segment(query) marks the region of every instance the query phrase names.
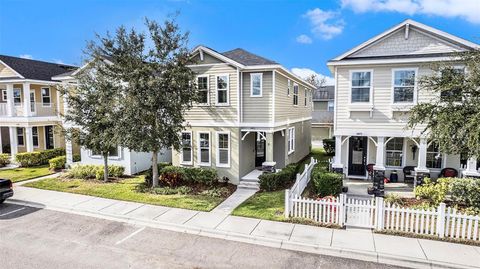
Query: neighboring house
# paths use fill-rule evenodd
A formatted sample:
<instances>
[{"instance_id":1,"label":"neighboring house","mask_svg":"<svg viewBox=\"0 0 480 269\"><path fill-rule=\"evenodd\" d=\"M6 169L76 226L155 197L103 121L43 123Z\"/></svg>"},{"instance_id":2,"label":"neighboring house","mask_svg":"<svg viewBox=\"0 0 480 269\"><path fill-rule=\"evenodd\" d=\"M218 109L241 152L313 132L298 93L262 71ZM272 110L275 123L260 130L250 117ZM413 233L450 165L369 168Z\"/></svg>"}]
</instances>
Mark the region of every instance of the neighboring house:
<instances>
[{"instance_id":1,"label":"neighboring house","mask_svg":"<svg viewBox=\"0 0 480 269\"><path fill-rule=\"evenodd\" d=\"M10 56L0 55L0 151L4 153L9 153L13 156L20 152L27 152L64 147L65 139L57 126L62 122L60 115L63 111L63 101L55 86L59 82L52 79L52 77L76 68L77 67L67 65L20 58Z\"/></svg>"},{"instance_id":2,"label":"neighboring house","mask_svg":"<svg viewBox=\"0 0 480 269\"><path fill-rule=\"evenodd\" d=\"M321 145L321 141L326 138L331 138L333 135L333 126L334 106L334 102L335 86L325 86L317 89L313 92L313 102L312 125L312 142L314 145Z\"/></svg>"},{"instance_id":3,"label":"neighboring house","mask_svg":"<svg viewBox=\"0 0 480 269\"><path fill-rule=\"evenodd\" d=\"M366 165L372 163L376 171L386 171L387 176L396 169L402 180L402 167L415 165L417 174L427 173L436 178L443 167L450 167L460 170L462 161L466 162L466 168L462 172L467 175L478 176L476 159L461 160L460 156L443 154L438 148L434 141L428 141L421 133L423 125L413 130L406 128L409 108L420 102L427 102L432 98L439 98L433 94L419 89L419 78L432 72L428 65L440 61L451 61L452 53L477 49L479 45L411 20L407 20L328 62L328 66L335 77L335 97L334 132L336 143L336 152L333 168L344 173L351 178L367 178ZM459 70L465 70L459 61L458 66Z\"/></svg>"},{"instance_id":4,"label":"neighboring house","mask_svg":"<svg viewBox=\"0 0 480 269\"><path fill-rule=\"evenodd\" d=\"M309 154L311 143L311 128L312 94L313 86L294 75L279 64L241 49L237 49L221 53L204 46L197 46L193 52L193 63L190 67L197 73L197 84L202 100L186 113L185 131L182 132L183 146L181 150L173 152L172 160L174 165L190 167L211 167L216 169L220 177L227 177L231 183L238 184L243 180L256 181L263 163L282 168L291 163L299 161Z\"/></svg>"},{"instance_id":5,"label":"neighboring house","mask_svg":"<svg viewBox=\"0 0 480 269\"><path fill-rule=\"evenodd\" d=\"M126 148L118 147L117 149L109 153L108 161L109 165L117 165L125 167L125 175L132 175L146 170L151 167L151 163L152 153L132 151ZM104 163L103 157L99 152L95 152L82 146L79 150L81 157L81 164L103 165ZM61 74L51 78L57 81L75 86L77 83L75 76L81 68ZM77 152L73 143L66 139L65 143L67 158L67 164L70 165L73 163L73 155ZM158 156L158 162L171 162L171 150L167 149L162 149ZM69 122L61 122L67 128L72 127ZM66 102L62 102L65 106L63 111L69 111Z\"/></svg>"}]
</instances>

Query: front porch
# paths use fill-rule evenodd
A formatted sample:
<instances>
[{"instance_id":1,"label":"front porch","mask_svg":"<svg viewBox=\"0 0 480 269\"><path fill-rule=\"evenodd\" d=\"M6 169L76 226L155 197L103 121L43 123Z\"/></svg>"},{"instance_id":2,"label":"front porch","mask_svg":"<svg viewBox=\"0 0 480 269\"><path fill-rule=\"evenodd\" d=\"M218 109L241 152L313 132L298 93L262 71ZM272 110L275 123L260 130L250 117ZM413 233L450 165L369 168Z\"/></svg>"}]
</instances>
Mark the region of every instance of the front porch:
<instances>
[{"instance_id":1,"label":"front porch","mask_svg":"<svg viewBox=\"0 0 480 269\"><path fill-rule=\"evenodd\" d=\"M38 126L25 126L21 127L17 126L4 126L0 127L0 153L6 153L11 154L12 158L18 153L23 152L31 152L36 151L56 148L64 146L63 139L60 139L60 134L55 131L55 125L40 125Z\"/></svg>"}]
</instances>

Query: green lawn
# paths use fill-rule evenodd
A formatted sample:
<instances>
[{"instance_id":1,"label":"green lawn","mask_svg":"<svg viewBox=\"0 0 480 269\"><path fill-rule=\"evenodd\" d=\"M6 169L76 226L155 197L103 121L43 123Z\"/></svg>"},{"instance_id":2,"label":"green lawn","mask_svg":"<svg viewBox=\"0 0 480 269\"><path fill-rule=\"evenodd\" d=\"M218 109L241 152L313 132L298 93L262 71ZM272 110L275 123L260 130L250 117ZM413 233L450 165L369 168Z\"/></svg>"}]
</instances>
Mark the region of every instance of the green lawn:
<instances>
[{"instance_id":1,"label":"green lawn","mask_svg":"<svg viewBox=\"0 0 480 269\"><path fill-rule=\"evenodd\" d=\"M0 170L0 178L13 180L11 181L13 182L18 182L43 176L49 175L55 173L51 171L50 171L48 165L42 165L44 166L30 167L24 167L16 168L12 169Z\"/></svg>"},{"instance_id":2,"label":"green lawn","mask_svg":"<svg viewBox=\"0 0 480 269\"><path fill-rule=\"evenodd\" d=\"M181 208L204 211L210 211L223 201L225 198L206 196L208 195L161 195L141 192L137 190L140 184L144 182L144 175L126 179L112 183L107 183L91 180L51 178L25 184L28 187L74 193L113 199L173 207Z\"/></svg>"}]
</instances>

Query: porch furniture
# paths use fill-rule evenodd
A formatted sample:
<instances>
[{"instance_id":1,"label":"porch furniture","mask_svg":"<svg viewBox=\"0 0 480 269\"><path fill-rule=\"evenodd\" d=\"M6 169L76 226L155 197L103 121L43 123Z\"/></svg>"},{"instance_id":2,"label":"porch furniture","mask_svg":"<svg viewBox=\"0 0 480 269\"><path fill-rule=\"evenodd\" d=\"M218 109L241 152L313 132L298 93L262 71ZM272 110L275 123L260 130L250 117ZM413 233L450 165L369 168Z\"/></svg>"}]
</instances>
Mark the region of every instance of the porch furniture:
<instances>
[{"instance_id":1,"label":"porch furniture","mask_svg":"<svg viewBox=\"0 0 480 269\"><path fill-rule=\"evenodd\" d=\"M405 166L403 169L404 178L404 182L412 182L413 184L415 177L415 166Z\"/></svg>"},{"instance_id":2,"label":"porch furniture","mask_svg":"<svg viewBox=\"0 0 480 269\"><path fill-rule=\"evenodd\" d=\"M262 165L262 171L267 172L275 173L276 171L276 162L263 162Z\"/></svg>"},{"instance_id":3,"label":"porch furniture","mask_svg":"<svg viewBox=\"0 0 480 269\"><path fill-rule=\"evenodd\" d=\"M369 164L366 166L368 177L369 180L373 181L374 169L372 168L376 165L374 164Z\"/></svg>"},{"instance_id":4,"label":"porch furniture","mask_svg":"<svg viewBox=\"0 0 480 269\"><path fill-rule=\"evenodd\" d=\"M457 177L458 175L458 171L456 169L452 168L443 168L440 173L439 177Z\"/></svg>"},{"instance_id":5,"label":"porch furniture","mask_svg":"<svg viewBox=\"0 0 480 269\"><path fill-rule=\"evenodd\" d=\"M396 170L392 170L394 171L391 171L390 178L390 182L394 183L398 182L398 175Z\"/></svg>"}]
</instances>

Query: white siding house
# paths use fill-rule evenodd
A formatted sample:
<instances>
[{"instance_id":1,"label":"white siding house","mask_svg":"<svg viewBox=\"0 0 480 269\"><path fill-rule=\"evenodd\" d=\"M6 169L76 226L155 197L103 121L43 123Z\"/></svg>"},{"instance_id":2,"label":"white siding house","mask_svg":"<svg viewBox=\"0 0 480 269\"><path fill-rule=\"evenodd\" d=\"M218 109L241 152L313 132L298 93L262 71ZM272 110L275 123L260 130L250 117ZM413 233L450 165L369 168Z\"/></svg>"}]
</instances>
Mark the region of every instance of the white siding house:
<instances>
[{"instance_id":1,"label":"white siding house","mask_svg":"<svg viewBox=\"0 0 480 269\"><path fill-rule=\"evenodd\" d=\"M401 181L403 177L403 167L412 166L418 174L427 174L436 179L443 168L453 168L464 174L478 176L476 159L463 160L457 155L448 155L438 151L435 141L428 141L422 131L422 125L413 130L406 127L409 109L419 102L426 102L439 96L419 90L419 78L432 72L430 68L431 64L438 61L453 61L452 53L478 49L479 45L411 20L407 20L328 62L328 66L335 77L335 90L334 134L336 141L336 154L334 159L333 168L344 173L351 178L367 178L367 165L371 163L376 171L385 171L386 177L393 171L397 171Z\"/></svg>"}]
</instances>

